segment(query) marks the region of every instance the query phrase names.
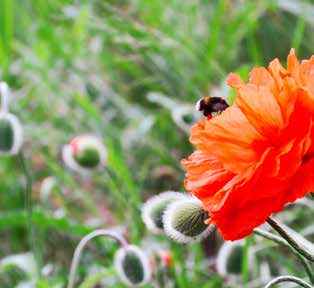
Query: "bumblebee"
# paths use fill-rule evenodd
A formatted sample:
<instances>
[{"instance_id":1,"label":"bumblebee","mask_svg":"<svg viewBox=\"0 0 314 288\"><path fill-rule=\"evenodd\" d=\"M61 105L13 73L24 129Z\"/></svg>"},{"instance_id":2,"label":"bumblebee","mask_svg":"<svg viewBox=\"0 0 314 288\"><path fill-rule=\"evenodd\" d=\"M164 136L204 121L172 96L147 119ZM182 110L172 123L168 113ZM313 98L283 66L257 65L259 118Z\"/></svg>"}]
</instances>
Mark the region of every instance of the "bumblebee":
<instances>
[{"instance_id":1,"label":"bumblebee","mask_svg":"<svg viewBox=\"0 0 314 288\"><path fill-rule=\"evenodd\" d=\"M208 96L206 97L201 99L197 102L195 107L197 111L202 111L204 116L211 117L221 113L223 111L230 106L228 104L223 98L219 97L214 97Z\"/></svg>"}]
</instances>

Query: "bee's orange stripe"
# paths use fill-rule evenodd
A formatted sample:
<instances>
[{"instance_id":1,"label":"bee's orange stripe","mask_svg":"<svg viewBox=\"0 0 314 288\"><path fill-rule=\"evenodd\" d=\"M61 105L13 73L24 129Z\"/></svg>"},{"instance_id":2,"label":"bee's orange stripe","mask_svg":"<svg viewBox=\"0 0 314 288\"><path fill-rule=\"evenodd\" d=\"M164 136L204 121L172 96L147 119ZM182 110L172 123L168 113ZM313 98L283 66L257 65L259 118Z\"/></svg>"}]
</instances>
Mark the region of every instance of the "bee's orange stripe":
<instances>
[{"instance_id":1,"label":"bee's orange stripe","mask_svg":"<svg viewBox=\"0 0 314 288\"><path fill-rule=\"evenodd\" d=\"M204 98L204 102L207 106L210 102L211 96L206 96L208 97Z\"/></svg>"}]
</instances>

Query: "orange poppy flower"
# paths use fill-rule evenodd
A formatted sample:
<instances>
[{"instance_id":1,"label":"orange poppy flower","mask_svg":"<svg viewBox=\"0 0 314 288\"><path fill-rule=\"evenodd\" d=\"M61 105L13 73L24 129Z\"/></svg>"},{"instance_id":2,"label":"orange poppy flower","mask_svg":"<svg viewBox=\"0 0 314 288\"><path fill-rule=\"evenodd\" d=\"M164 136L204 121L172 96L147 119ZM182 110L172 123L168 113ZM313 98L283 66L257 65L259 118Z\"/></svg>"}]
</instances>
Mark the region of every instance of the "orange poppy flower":
<instances>
[{"instance_id":1,"label":"orange poppy flower","mask_svg":"<svg viewBox=\"0 0 314 288\"><path fill-rule=\"evenodd\" d=\"M287 69L283 68L277 58L269 64L268 69L261 67L254 68L249 75L249 82L245 84L237 74L230 74L227 81L228 85L237 90L237 97L234 105L228 108L221 114L209 120L205 119L198 122L191 130L190 141L199 149L187 158L181 161L187 169L185 183L186 189L202 201L204 209L208 211L211 217L206 222L216 224L220 232L225 240L237 240L250 234L254 228L265 222L270 215L283 209L284 205L306 195L309 192L314 191L314 56L299 63L295 55L294 49L291 49L288 59Z\"/></svg>"}]
</instances>

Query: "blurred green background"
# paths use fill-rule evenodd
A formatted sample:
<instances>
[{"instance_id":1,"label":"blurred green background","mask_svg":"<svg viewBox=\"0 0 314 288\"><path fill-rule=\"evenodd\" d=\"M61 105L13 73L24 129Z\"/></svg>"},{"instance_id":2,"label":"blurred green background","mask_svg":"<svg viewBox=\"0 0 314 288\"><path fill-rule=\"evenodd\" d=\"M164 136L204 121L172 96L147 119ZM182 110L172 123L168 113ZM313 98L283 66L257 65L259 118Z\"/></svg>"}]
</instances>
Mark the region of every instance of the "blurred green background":
<instances>
[{"instance_id":1,"label":"blurred green background","mask_svg":"<svg viewBox=\"0 0 314 288\"><path fill-rule=\"evenodd\" d=\"M179 162L194 149L188 142L190 126L200 117L194 113L194 104L199 98L210 94L225 97L231 93L223 82L230 71L246 75L253 66L262 65L277 57L284 62L291 47L295 47L299 58L308 58L314 51L313 23L314 1L282 0L273 1L219 0L90 0L0 0L0 80L9 83L13 93L10 109L22 121L25 135L23 149L33 182L33 222L36 240L35 245L43 266L51 265L51 271L33 287L64 287L73 250L79 239L94 227L108 227L119 225L133 242L138 244L144 239L169 246L176 260L171 275L175 287L228 287L204 262L205 249L198 243L184 248L162 237L152 237L145 229L140 216L141 203L150 196L166 190L184 191L184 171ZM0 258L29 251L24 198L25 177L18 157L0 157ZM61 147L78 134L93 133L102 136L109 153L108 169L97 171L87 178L81 177L66 168L61 160ZM109 241L96 242L85 255L77 278L86 279L91 265L109 268L116 245ZM26 277L22 272L7 268L0 273L0 287L12 287ZM41 183L49 175L58 180L58 186L47 203L41 203L39 195ZM290 271L298 268L282 256L277 256L278 263ZM112 285L98 287L124 287L116 278ZM188 256L194 259L192 268L186 265ZM229 287L242 287L232 282Z\"/></svg>"}]
</instances>

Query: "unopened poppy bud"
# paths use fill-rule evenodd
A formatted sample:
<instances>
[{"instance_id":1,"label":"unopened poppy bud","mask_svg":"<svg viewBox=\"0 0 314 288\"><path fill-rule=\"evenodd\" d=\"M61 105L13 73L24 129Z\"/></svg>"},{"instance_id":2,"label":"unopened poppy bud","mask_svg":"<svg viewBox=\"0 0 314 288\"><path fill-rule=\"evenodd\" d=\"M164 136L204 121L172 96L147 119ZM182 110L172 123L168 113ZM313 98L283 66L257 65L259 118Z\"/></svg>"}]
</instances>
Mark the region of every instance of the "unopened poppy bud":
<instances>
[{"instance_id":1,"label":"unopened poppy bud","mask_svg":"<svg viewBox=\"0 0 314 288\"><path fill-rule=\"evenodd\" d=\"M175 201L169 205L165 211L163 216L163 220L165 232L169 237L181 243L186 243L190 242L194 240L199 240L207 237L210 232L214 230L215 226L205 224L205 220L209 219L209 215L207 211L203 210L202 203L197 199L192 197L188 197L185 199Z\"/></svg>"},{"instance_id":2,"label":"unopened poppy bud","mask_svg":"<svg viewBox=\"0 0 314 288\"><path fill-rule=\"evenodd\" d=\"M0 260L0 270L1 272L7 270L5 269L11 268L15 270L15 272L19 272L22 273L21 277L25 272L25 276L31 277L36 277L36 264L33 253L27 252L27 253L15 254L10 255L5 257ZM3 283L2 280L1 283ZM1 287L3 287L2 284ZM14 274L17 275L19 274Z\"/></svg>"},{"instance_id":3,"label":"unopened poppy bud","mask_svg":"<svg viewBox=\"0 0 314 288\"><path fill-rule=\"evenodd\" d=\"M97 137L89 135L83 135L74 138L69 144L64 146L63 151L63 159L66 164L71 168L79 172L88 171L95 168L105 164L107 157L107 152L105 147L101 141Z\"/></svg>"},{"instance_id":4,"label":"unopened poppy bud","mask_svg":"<svg viewBox=\"0 0 314 288\"><path fill-rule=\"evenodd\" d=\"M241 241L231 242L224 242L219 251L217 257L217 269L218 273L222 276L234 275L238 275L242 273L242 266L243 256L244 242L240 240ZM249 266L251 266L252 258L252 251L253 250L249 249L248 257L249 261Z\"/></svg>"},{"instance_id":5,"label":"unopened poppy bud","mask_svg":"<svg viewBox=\"0 0 314 288\"><path fill-rule=\"evenodd\" d=\"M150 264L149 259L140 248L134 245L129 245L119 249L116 253L115 258L115 267L118 275L123 283L131 287L141 286L147 284L151 277L151 268Z\"/></svg>"},{"instance_id":6,"label":"unopened poppy bud","mask_svg":"<svg viewBox=\"0 0 314 288\"><path fill-rule=\"evenodd\" d=\"M1 113L0 116L0 154L5 155L14 155L18 153L21 147L22 143L22 128L20 122L17 117L12 114L8 113Z\"/></svg>"},{"instance_id":7,"label":"unopened poppy bud","mask_svg":"<svg viewBox=\"0 0 314 288\"><path fill-rule=\"evenodd\" d=\"M168 191L152 197L142 206L142 218L147 227L151 232L156 233L163 233L163 214L165 210L169 204L176 200L184 199L186 197L183 193Z\"/></svg>"}]
</instances>

